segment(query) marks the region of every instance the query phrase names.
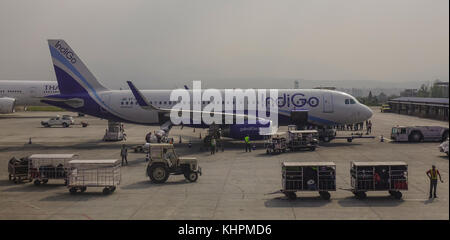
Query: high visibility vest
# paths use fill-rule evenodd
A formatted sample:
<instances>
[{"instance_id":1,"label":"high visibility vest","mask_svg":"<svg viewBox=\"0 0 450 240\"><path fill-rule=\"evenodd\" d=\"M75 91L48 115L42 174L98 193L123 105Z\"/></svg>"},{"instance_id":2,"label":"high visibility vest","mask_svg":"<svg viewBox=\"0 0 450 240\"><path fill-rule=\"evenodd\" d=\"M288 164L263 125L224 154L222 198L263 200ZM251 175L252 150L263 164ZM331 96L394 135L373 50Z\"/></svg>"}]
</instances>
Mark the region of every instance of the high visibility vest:
<instances>
[{"instance_id":1,"label":"high visibility vest","mask_svg":"<svg viewBox=\"0 0 450 240\"><path fill-rule=\"evenodd\" d=\"M437 170L430 169L431 179L433 180L437 180L438 179L437 176L438 178L437 174Z\"/></svg>"},{"instance_id":2,"label":"high visibility vest","mask_svg":"<svg viewBox=\"0 0 450 240\"><path fill-rule=\"evenodd\" d=\"M244 138L246 143L249 143L250 141L248 136L247 136Z\"/></svg>"}]
</instances>

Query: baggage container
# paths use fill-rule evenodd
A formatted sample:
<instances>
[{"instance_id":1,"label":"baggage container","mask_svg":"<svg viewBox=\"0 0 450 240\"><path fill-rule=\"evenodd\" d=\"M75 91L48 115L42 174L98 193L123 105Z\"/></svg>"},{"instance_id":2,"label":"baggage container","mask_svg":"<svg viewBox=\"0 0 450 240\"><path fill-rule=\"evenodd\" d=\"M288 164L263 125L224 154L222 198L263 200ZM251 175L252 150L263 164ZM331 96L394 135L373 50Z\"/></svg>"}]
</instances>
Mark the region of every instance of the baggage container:
<instances>
[{"instance_id":1,"label":"baggage container","mask_svg":"<svg viewBox=\"0 0 450 240\"><path fill-rule=\"evenodd\" d=\"M336 165L332 162L282 162L282 192L290 199L296 199L296 192L305 191L318 191L322 199L328 200L330 199L330 195L329 191L336 191Z\"/></svg>"},{"instance_id":2,"label":"baggage container","mask_svg":"<svg viewBox=\"0 0 450 240\"><path fill-rule=\"evenodd\" d=\"M350 174L351 176L351 190L357 198L362 199L367 197L366 192L371 191L388 191L390 195L397 199L401 199L402 197L400 190L408 190L408 165L404 162L351 162Z\"/></svg>"},{"instance_id":3,"label":"baggage container","mask_svg":"<svg viewBox=\"0 0 450 240\"><path fill-rule=\"evenodd\" d=\"M120 169L121 165L120 161L117 159L110 160L73 160L69 162L68 181L67 187L69 188L69 192L73 194L80 192L85 192L88 187L103 187L103 193L108 194L114 192L120 183L121 179L121 173Z\"/></svg>"}]
</instances>

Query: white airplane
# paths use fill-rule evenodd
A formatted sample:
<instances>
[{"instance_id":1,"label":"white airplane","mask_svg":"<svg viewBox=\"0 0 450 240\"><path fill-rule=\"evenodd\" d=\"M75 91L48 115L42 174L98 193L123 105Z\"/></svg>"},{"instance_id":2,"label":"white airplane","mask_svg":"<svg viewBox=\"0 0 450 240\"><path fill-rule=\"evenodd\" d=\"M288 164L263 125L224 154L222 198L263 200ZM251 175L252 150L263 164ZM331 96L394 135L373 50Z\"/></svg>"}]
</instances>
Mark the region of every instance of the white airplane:
<instances>
[{"instance_id":1,"label":"white airplane","mask_svg":"<svg viewBox=\"0 0 450 240\"><path fill-rule=\"evenodd\" d=\"M14 106L33 106L48 105L42 102L41 103L41 98L52 95L59 94L58 82L54 81L42 81L20 80L0 80L0 113L4 114L14 112Z\"/></svg>"},{"instance_id":2,"label":"white airplane","mask_svg":"<svg viewBox=\"0 0 450 240\"><path fill-rule=\"evenodd\" d=\"M43 102L69 110L83 113L112 121L133 123L147 125L170 125L170 109L178 103L170 100L171 90L144 90L140 91L129 81L130 90L111 90L105 87L98 81L64 40L48 40L51 55L60 93L43 98ZM278 125L289 125L292 111L300 110L308 112L308 122L321 126L330 126L363 122L372 116L372 111L366 106L360 103L351 95L338 91L319 89L279 89L278 94ZM259 135L258 126L247 124L228 124L227 128L229 133L228 137L241 139L248 134L252 139L259 139L263 137ZM201 124L192 124L187 126L196 127L209 127L202 122ZM245 116L251 117L248 113L250 109L245 109ZM208 105L208 101L201 103L202 107ZM225 92L221 89L222 97ZM185 90L191 93L193 90ZM223 111L223 115L228 114Z\"/></svg>"}]
</instances>

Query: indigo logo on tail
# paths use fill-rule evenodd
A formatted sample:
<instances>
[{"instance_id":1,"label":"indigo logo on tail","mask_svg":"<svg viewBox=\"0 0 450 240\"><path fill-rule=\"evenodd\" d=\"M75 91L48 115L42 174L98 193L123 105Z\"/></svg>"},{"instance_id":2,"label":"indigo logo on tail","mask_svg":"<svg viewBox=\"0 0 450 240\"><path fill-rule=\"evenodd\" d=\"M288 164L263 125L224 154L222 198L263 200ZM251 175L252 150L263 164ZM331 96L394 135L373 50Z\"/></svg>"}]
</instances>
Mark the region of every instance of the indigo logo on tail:
<instances>
[{"instance_id":1,"label":"indigo logo on tail","mask_svg":"<svg viewBox=\"0 0 450 240\"><path fill-rule=\"evenodd\" d=\"M74 56L74 53L71 51L70 51L68 47L64 48L60 43L60 41L59 41L55 44L55 48L60 51L60 53L66 57L72 64L74 64L78 61L77 60Z\"/></svg>"}]
</instances>

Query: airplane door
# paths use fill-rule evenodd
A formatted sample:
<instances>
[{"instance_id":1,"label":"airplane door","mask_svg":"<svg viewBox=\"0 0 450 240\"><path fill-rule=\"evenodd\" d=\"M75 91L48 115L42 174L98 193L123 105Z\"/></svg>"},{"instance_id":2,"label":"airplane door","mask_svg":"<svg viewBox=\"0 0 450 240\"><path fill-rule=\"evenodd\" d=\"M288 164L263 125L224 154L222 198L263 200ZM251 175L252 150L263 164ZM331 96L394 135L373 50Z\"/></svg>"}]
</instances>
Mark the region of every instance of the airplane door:
<instances>
[{"instance_id":1,"label":"airplane door","mask_svg":"<svg viewBox=\"0 0 450 240\"><path fill-rule=\"evenodd\" d=\"M326 113L332 113L334 112L333 105L333 98L332 93L324 93L323 96L323 112Z\"/></svg>"}]
</instances>

